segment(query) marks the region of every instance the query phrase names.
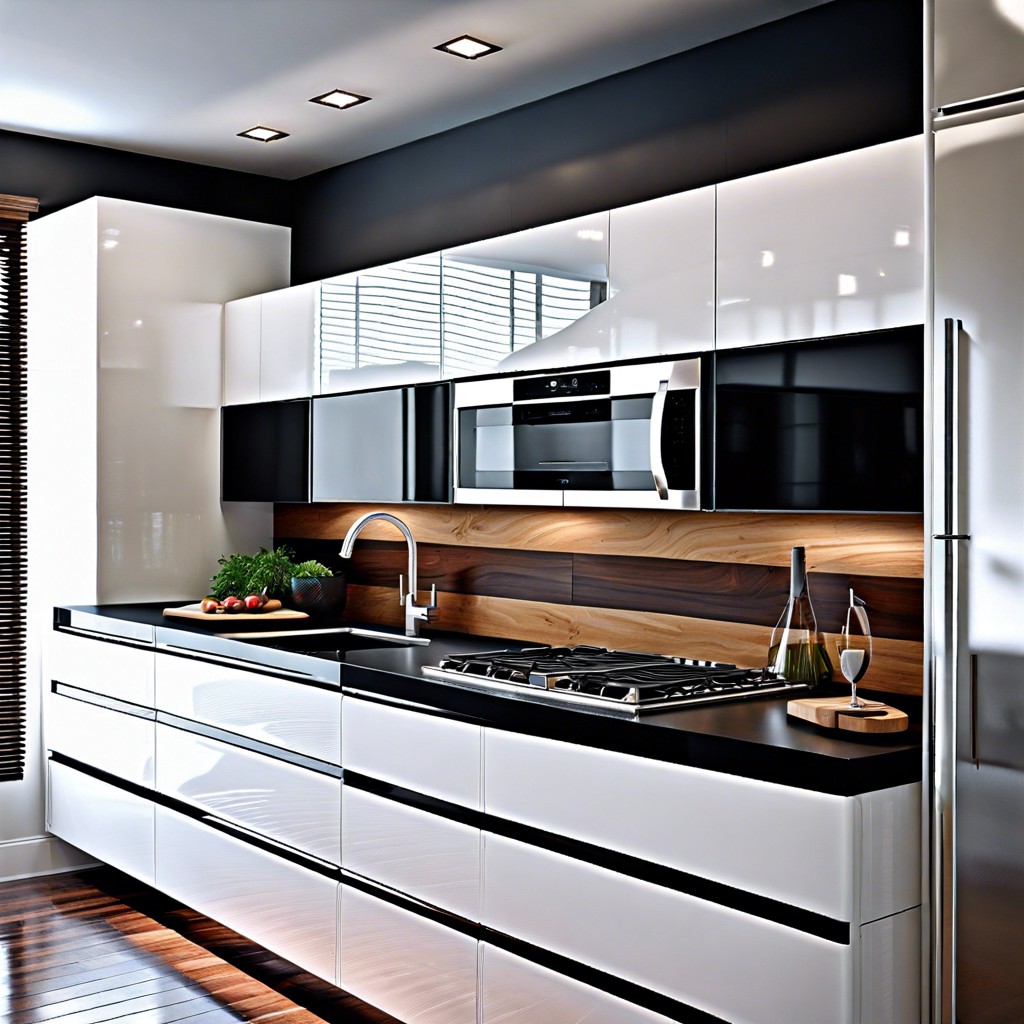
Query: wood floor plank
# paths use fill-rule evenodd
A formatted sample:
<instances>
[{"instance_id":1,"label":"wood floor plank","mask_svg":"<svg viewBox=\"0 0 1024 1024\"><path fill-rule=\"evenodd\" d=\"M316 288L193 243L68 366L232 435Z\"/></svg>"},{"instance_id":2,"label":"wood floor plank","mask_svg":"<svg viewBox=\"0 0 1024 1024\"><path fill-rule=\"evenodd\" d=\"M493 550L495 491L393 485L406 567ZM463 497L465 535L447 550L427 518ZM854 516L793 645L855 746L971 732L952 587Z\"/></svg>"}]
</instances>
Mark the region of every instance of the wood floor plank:
<instances>
[{"instance_id":1,"label":"wood floor plank","mask_svg":"<svg viewBox=\"0 0 1024 1024\"><path fill-rule=\"evenodd\" d=\"M393 1019L204 916L111 869L104 869L0 884L0 1019L6 1024L221 1024L398 1024Z\"/></svg>"}]
</instances>

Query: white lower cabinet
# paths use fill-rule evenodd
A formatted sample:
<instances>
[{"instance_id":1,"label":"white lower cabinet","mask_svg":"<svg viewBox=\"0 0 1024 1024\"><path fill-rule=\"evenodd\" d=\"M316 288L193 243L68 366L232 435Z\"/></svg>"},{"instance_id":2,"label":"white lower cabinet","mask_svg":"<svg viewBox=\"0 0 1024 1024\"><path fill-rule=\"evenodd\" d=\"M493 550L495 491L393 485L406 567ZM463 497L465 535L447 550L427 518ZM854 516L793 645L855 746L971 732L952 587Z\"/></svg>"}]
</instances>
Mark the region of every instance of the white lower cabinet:
<instances>
[{"instance_id":1,"label":"white lower cabinet","mask_svg":"<svg viewBox=\"0 0 1024 1024\"><path fill-rule=\"evenodd\" d=\"M854 962L852 947L503 837L484 834L484 924L511 935L674 998L737 1024L853 1024Z\"/></svg>"},{"instance_id":2,"label":"white lower cabinet","mask_svg":"<svg viewBox=\"0 0 1024 1024\"><path fill-rule=\"evenodd\" d=\"M342 883L340 905L340 958L337 981L340 987L408 1024L477 1024L477 940Z\"/></svg>"},{"instance_id":3,"label":"white lower cabinet","mask_svg":"<svg viewBox=\"0 0 1024 1024\"><path fill-rule=\"evenodd\" d=\"M670 1019L504 951L487 943L480 943L480 1024L671 1024Z\"/></svg>"},{"instance_id":4,"label":"white lower cabinet","mask_svg":"<svg viewBox=\"0 0 1024 1024\"><path fill-rule=\"evenodd\" d=\"M346 786L343 790L342 815L343 828L342 857L346 869L472 921L480 921L480 833L479 829Z\"/></svg>"},{"instance_id":5,"label":"white lower cabinet","mask_svg":"<svg viewBox=\"0 0 1024 1024\"><path fill-rule=\"evenodd\" d=\"M921 945L922 927L920 906L862 926L860 930L861 957L860 962L860 1023L865 1024L919 1024L921 992Z\"/></svg>"},{"instance_id":6,"label":"white lower cabinet","mask_svg":"<svg viewBox=\"0 0 1024 1024\"><path fill-rule=\"evenodd\" d=\"M334 864L341 864L341 779L160 723L157 727L157 790L298 850Z\"/></svg>"},{"instance_id":7,"label":"white lower cabinet","mask_svg":"<svg viewBox=\"0 0 1024 1024\"><path fill-rule=\"evenodd\" d=\"M133 783L149 788L153 787L155 749L153 720L94 704L53 692L46 694L45 740L47 748Z\"/></svg>"},{"instance_id":8,"label":"white lower cabinet","mask_svg":"<svg viewBox=\"0 0 1024 1024\"><path fill-rule=\"evenodd\" d=\"M156 807L155 842L156 886L181 902L217 920L327 981L336 981L337 881L274 855L203 823L163 807Z\"/></svg>"},{"instance_id":9,"label":"white lower cabinet","mask_svg":"<svg viewBox=\"0 0 1024 1024\"><path fill-rule=\"evenodd\" d=\"M54 631L47 637L46 648L47 665L46 674L48 679L147 707L153 704L155 651L116 642L105 642L60 631Z\"/></svg>"},{"instance_id":10,"label":"white lower cabinet","mask_svg":"<svg viewBox=\"0 0 1024 1024\"><path fill-rule=\"evenodd\" d=\"M54 834L98 859L150 884L154 883L154 807L151 801L108 784L60 763L49 761L48 768L47 828Z\"/></svg>"},{"instance_id":11,"label":"white lower cabinet","mask_svg":"<svg viewBox=\"0 0 1024 1024\"><path fill-rule=\"evenodd\" d=\"M342 727L343 768L431 796L475 809L481 805L481 728L475 725L346 696Z\"/></svg>"},{"instance_id":12,"label":"white lower cabinet","mask_svg":"<svg viewBox=\"0 0 1024 1024\"><path fill-rule=\"evenodd\" d=\"M334 764L340 764L340 735L341 693L272 676L174 655L158 654L156 661L156 707L160 710Z\"/></svg>"}]
</instances>

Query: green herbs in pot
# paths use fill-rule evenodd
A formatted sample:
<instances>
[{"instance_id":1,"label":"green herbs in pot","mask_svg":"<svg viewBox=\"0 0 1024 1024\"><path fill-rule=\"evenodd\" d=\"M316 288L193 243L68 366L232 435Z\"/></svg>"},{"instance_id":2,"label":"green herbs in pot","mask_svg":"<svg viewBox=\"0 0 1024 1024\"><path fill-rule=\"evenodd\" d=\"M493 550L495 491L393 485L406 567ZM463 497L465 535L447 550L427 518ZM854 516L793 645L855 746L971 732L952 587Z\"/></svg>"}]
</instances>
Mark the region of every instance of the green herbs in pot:
<instances>
[{"instance_id":1,"label":"green herbs in pot","mask_svg":"<svg viewBox=\"0 0 1024 1024\"><path fill-rule=\"evenodd\" d=\"M313 577L329 577L333 575L332 571L321 563L314 560L308 560L297 564L292 567L291 576L300 578Z\"/></svg>"},{"instance_id":2,"label":"green herbs in pot","mask_svg":"<svg viewBox=\"0 0 1024 1024\"><path fill-rule=\"evenodd\" d=\"M219 600L231 595L245 599L247 595L265 593L268 598L282 598L288 594L294 566L291 560L295 553L283 545L272 552L262 547L255 555L235 554L221 557L217 562L221 567L211 581L210 595Z\"/></svg>"}]
</instances>

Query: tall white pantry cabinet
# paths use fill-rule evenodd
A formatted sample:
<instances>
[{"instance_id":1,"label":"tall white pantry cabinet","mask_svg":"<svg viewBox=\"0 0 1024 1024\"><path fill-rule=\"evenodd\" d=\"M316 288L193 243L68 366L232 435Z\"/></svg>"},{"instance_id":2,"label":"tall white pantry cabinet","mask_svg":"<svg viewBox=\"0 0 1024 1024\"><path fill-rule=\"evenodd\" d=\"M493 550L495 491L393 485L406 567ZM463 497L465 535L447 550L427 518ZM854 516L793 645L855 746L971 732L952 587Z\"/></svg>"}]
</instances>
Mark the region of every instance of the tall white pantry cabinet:
<instances>
[{"instance_id":1,"label":"tall white pantry cabinet","mask_svg":"<svg viewBox=\"0 0 1024 1024\"><path fill-rule=\"evenodd\" d=\"M219 409L221 401L223 303L285 286L289 276L290 228L112 199L95 197L28 224L29 280L29 746L23 791L9 794L0 840L44 842L39 723L42 638L50 631L53 605L191 599L203 593L220 554L267 543L272 534L272 506L220 505ZM47 869L47 856L38 860L17 865L21 873Z\"/></svg>"}]
</instances>

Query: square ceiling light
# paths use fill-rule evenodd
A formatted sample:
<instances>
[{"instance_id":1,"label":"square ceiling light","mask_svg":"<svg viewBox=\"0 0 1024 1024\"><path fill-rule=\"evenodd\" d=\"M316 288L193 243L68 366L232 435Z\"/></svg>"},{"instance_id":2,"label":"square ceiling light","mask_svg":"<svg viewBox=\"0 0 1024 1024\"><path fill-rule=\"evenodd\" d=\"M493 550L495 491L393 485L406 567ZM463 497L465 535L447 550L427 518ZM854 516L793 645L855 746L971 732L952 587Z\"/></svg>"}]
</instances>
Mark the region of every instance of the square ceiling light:
<instances>
[{"instance_id":1,"label":"square ceiling light","mask_svg":"<svg viewBox=\"0 0 1024 1024\"><path fill-rule=\"evenodd\" d=\"M493 44L468 35L462 35L439 45L433 48L453 55L472 60L500 51L502 47Z\"/></svg>"},{"instance_id":2,"label":"square ceiling light","mask_svg":"<svg viewBox=\"0 0 1024 1024\"><path fill-rule=\"evenodd\" d=\"M311 102L339 109L346 109L368 101L371 98L339 89L333 89L328 92L310 99Z\"/></svg>"},{"instance_id":3,"label":"square ceiling light","mask_svg":"<svg viewBox=\"0 0 1024 1024\"><path fill-rule=\"evenodd\" d=\"M288 137L290 134L279 130L258 125L237 134L237 136L261 142L273 142Z\"/></svg>"}]
</instances>

